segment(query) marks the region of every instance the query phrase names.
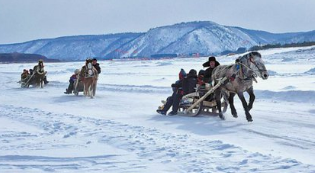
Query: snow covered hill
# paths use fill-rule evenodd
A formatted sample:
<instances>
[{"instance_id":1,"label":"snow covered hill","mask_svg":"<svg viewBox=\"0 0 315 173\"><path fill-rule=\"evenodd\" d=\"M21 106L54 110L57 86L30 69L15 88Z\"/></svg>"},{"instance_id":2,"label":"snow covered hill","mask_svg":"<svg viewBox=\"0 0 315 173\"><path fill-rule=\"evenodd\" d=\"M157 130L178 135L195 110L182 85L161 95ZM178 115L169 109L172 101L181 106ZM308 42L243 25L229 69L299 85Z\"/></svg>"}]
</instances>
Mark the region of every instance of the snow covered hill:
<instances>
[{"instance_id":1,"label":"snow covered hill","mask_svg":"<svg viewBox=\"0 0 315 173\"><path fill-rule=\"evenodd\" d=\"M203 21L201 22L193 22L181 23L173 25L154 28L145 33L128 33L90 36L76 36L37 40L21 43L5 45L0 45L0 53L9 53L13 52L28 53L34 53L43 55L49 58L65 60L82 60L88 57L113 58L138 56L139 57L149 57L154 54L187 54L198 53L207 55L219 53L226 50L230 50L234 51L241 47L249 48L255 45L275 42L290 43L293 41L299 42L315 40L315 31L302 33L290 33L276 34L263 31L250 30L238 27L224 26L213 22Z\"/></svg>"},{"instance_id":2,"label":"snow covered hill","mask_svg":"<svg viewBox=\"0 0 315 173\"><path fill-rule=\"evenodd\" d=\"M230 172L249 173L256 172L315 173L314 157L315 153L315 103L314 74L315 62L315 46L312 47L273 49L261 51L268 70L273 73L268 80L259 80L254 85L256 99L251 113L254 120L251 124L247 122L240 101L235 97L235 105L240 118L234 119L228 110L225 114L227 120L223 121L217 117L204 115L199 117L163 116L155 112L161 100L167 98L172 92L170 86L178 77L178 72L182 68L188 71L192 68L199 70L208 57L179 59L142 61L100 61L102 72L98 81L96 96L93 100L83 96L67 95L63 93L68 85L68 80L75 69L82 66L83 62L45 63L50 83L44 88L21 88L17 82L23 69L33 67L35 63L17 64L0 64L0 124L0 172L102 172L113 173L132 172L143 173L152 172L161 173L188 172L217 173ZM221 64L232 64L238 55L217 57Z\"/></svg>"}]
</instances>

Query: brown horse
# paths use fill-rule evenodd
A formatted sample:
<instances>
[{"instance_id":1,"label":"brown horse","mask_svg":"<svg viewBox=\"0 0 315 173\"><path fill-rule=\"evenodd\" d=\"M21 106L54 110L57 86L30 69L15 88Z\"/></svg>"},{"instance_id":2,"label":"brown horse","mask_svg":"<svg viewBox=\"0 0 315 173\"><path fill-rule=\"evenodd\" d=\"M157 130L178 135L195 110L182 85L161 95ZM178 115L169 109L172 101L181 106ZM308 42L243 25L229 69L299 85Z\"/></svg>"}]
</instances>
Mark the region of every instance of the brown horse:
<instances>
[{"instance_id":1,"label":"brown horse","mask_svg":"<svg viewBox=\"0 0 315 173\"><path fill-rule=\"evenodd\" d=\"M236 110L234 106L234 99L235 94L237 94L242 103L244 110L245 110L246 118L249 122L253 121L251 114L249 112L252 108L255 97L253 87L253 81L256 81L255 77L258 76L265 80L266 80L269 76L263 61L262 62L261 54L257 52L251 52L242 56L237 59L235 64L231 65L222 65L218 66L213 70L212 75L212 79L215 85L219 80L225 77L230 80L226 80L215 92L215 96L217 104L217 109L219 110L219 114L220 118L224 120L225 118L221 110L221 91L225 91L227 93L230 106L233 117L238 118ZM247 104L243 94L246 91L250 96L249 100L249 104Z\"/></svg>"},{"instance_id":2,"label":"brown horse","mask_svg":"<svg viewBox=\"0 0 315 173\"><path fill-rule=\"evenodd\" d=\"M93 66L91 61L87 61L85 66L82 67L80 75L80 79L78 80L81 80L84 86L84 95L89 97L92 98L95 96L96 88L98 77L98 73L96 69Z\"/></svg>"}]
</instances>

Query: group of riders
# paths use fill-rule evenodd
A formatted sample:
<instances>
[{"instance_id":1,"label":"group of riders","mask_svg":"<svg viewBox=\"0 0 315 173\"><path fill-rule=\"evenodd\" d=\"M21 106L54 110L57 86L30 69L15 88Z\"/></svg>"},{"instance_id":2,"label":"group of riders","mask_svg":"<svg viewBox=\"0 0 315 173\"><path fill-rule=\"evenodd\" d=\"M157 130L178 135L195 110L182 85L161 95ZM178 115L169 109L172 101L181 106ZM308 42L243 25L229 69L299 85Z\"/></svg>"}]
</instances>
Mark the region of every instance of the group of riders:
<instances>
[{"instance_id":1,"label":"group of riders","mask_svg":"<svg viewBox=\"0 0 315 173\"><path fill-rule=\"evenodd\" d=\"M44 64L43 60L40 59L38 62L39 63L32 68L34 69L28 69L30 70L24 69L21 75L21 82L23 83L27 83L31 80L33 76L37 74L44 75L45 75L43 79L44 80L44 84L48 84L50 82L48 81L47 80L46 73L47 73L44 69Z\"/></svg>"},{"instance_id":2,"label":"group of riders","mask_svg":"<svg viewBox=\"0 0 315 173\"><path fill-rule=\"evenodd\" d=\"M78 75L79 76L83 77L79 80L84 80L84 77L88 77L90 75L94 75L90 73L89 74L88 68L89 70L89 64L91 61L92 66L96 69L98 74L102 73L101 72L101 68L99 64L98 62L97 64L97 60L96 58L92 59L88 58L89 59L86 59L85 65L80 69L82 70L76 69L72 75L69 80L69 85L65 92L63 93L68 94L72 94L72 93L74 89L74 83L77 79Z\"/></svg>"},{"instance_id":3,"label":"group of riders","mask_svg":"<svg viewBox=\"0 0 315 173\"><path fill-rule=\"evenodd\" d=\"M171 85L173 91L172 95L168 97L165 104L162 108L157 110L158 114L166 115L168 110L172 107L172 111L167 114L170 115L177 115L177 112L179 108L180 102L183 96L191 93L195 92L197 84L198 85L204 87L208 84L212 84L211 78L212 72L214 68L220 65L220 64L216 59L216 58L212 56L210 57L209 57L208 61L203 64L203 67L207 67L207 69L205 70L200 70L197 75L197 71L195 69L191 69L187 75L185 71L186 70L181 69L179 73L179 78L176 82Z\"/></svg>"},{"instance_id":4,"label":"group of riders","mask_svg":"<svg viewBox=\"0 0 315 173\"><path fill-rule=\"evenodd\" d=\"M75 70L73 75L70 77L69 81L69 85L67 89L66 90L65 94L71 94L73 91L74 87L74 83L77 78L78 74L79 75L83 77L79 80L84 80L84 77L88 77L88 75L92 75L94 74L89 74L88 67L89 64L91 63L94 69L95 68L96 69L98 74L102 73L101 72L101 68L96 58L92 59L91 58L87 58L85 62L85 65L80 69L82 70L77 69ZM35 65L33 69L28 69L30 70L24 69L21 75L21 82L23 83L27 83L37 74L44 75L43 82L44 80L44 84L48 84L47 78L46 74L48 73L44 70L44 64L43 60L39 60L37 65Z\"/></svg>"}]
</instances>

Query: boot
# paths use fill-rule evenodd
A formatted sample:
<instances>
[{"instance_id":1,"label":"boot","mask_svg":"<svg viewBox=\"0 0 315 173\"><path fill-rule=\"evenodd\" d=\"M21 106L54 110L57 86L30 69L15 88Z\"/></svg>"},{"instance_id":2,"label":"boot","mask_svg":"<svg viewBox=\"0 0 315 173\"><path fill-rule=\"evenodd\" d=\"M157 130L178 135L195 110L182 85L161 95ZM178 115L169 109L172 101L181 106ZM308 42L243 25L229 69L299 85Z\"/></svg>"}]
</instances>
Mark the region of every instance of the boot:
<instances>
[{"instance_id":1,"label":"boot","mask_svg":"<svg viewBox=\"0 0 315 173\"><path fill-rule=\"evenodd\" d=\"M167 115L172 116L177 115L177 112L173 111L172 111Z\"/></svg>"},{"instance_id":2,"label":"boot","mask_svg":"<svg viewBox=\"0 0 315 173\"><path fill-rule=\"evenodd\" d=\"M68 94L72 94L72 91L71 91L67 89L66 88L66 92L63 93Z\"/></svg>"},{"instance_id":3,"label":"boot","mask_svg":"<svg viewBox=\"0 0 315 173\"><path fill-rule=\"evenodd\" d=\"M157 113L164 115L166 115L166 111L160 110L159 109L155 111L157 111Z\"/></svg>"}]
</instances>

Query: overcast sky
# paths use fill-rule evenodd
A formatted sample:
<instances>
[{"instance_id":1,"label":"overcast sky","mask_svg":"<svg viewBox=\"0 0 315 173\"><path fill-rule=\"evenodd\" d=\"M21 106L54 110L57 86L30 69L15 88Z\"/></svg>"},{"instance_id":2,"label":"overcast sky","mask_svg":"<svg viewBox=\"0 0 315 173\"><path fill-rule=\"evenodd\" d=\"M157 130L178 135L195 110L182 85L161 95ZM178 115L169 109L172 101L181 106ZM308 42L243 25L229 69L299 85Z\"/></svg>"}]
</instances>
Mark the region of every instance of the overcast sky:
<instances>
[{"instance_id":1,"label":"overcast sky","mask_svg":"<svg viewBox=\"0 0 315 173\"><path fill-rule=\"evenodd\" d=\"M249 29L261 30L278 33L289 32L308 31L315 30L315 0L0 0L0 44L23 42L35 39L75 35L89 35L128 32L145 32L151 28L183 22L196 21L212 21L222 25L237 26Z\"/></svg>"}]
</instances>

